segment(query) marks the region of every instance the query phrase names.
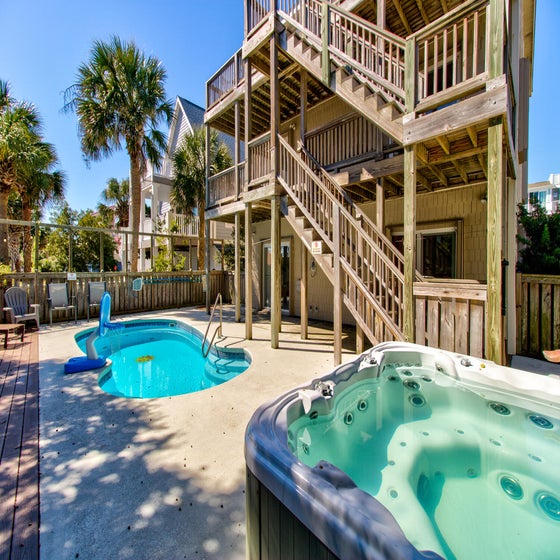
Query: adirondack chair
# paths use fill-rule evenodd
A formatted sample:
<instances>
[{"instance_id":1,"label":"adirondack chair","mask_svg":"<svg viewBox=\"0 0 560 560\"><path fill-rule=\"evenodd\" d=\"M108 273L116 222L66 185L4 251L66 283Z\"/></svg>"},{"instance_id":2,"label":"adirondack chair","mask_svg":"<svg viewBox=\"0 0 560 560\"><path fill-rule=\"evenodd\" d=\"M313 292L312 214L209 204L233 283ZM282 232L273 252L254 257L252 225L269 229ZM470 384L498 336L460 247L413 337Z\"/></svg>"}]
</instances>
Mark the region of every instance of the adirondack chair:
<instances>
[{"instance_id":1,"label":"adirondack chair","mask_svg":"<svg viewBox=\"0 0 560 560\"><path fill-rule=\"evenodd\" d=\"M77 307L74 302L74 296L70 297L68 293L68 288L67 283L51 283L47 285L48 291L48 299L49 311L50 325L52 328L52 315L53 311L65 311L67 318L69 310L74 312L74 322L77 323Z\"/></svg>"},{"instance_id":2,"label":"adirondack chair","mask_svg":"<svg viewBox=\"0 0 560 560\"><path fill-rule=\"evenodd\" d=\"M89 322L90 316L90 308L95 307L99 307L100 305L103 294L106 292L106 281L92 281L88 283L87 306L87 319Z\"/></svg>"},{"instance_id":3,"label":"adirondack chair","mask_svg":"<svg viewBox=\"0 0 560 560\"><path fill-rule=\"evenodd\" d=\"M35 321L37 328L39 328L39 312L40 304L33 304L29 305L26 292L22 288L16 287L12 287L7 289L4 295L5 306L4 310L7 314L10 323L25 323L28 321Z\"/></svg>"}]
</instances>

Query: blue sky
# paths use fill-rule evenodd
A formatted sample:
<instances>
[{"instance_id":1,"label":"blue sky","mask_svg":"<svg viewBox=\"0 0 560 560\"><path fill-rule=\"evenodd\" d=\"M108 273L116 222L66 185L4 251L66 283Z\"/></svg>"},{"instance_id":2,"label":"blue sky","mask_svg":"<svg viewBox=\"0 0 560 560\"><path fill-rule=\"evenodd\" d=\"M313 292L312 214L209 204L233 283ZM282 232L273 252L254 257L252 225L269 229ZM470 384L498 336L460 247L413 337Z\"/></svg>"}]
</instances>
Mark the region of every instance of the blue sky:
<instances>
[{"instance_id":1,"label":"blue sky","mask_svg":"<svg viewBox=\"0 0 560 560\"><path fill-rule=\"evenodd\" d=\"M205 107L205 83L243 43L243 0L226 0L210 2L186 0L98 0L91 2L80 0L0 0L0 18L2 25L0 36L0 79L10 82L12 94L17 98L35 103L43 119L45 139L55 145L60 161L60 167L67 175L67 200L73 209L95 208L101 191L110 177L124 178L128 176L128 159L124 151L87 167L81 155L75 115L62 113L63 91L74 82L78 66L88 59L93 41L117 34L123 39L135 41L141 50L160 59L167 71L166 89L170 100L179 95L201 106ZM537 32L533 95L530 104L530 131L529 182L546 180L551 172L560 172L560 73L557 69L560 52L558 36L560 25L560 2L556 0L537 0Z\"/></svg>"}]
</instances>

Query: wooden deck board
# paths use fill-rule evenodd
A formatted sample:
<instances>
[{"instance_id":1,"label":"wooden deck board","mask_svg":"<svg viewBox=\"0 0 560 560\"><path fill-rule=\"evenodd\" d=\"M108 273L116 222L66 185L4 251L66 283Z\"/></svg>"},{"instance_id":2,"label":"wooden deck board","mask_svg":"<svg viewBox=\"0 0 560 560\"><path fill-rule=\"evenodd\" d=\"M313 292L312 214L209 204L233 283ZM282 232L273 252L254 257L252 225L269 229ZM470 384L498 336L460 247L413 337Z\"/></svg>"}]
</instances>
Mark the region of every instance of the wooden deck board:
<instances>
[{"instance_id":1,"label":"wooden deck board","mask_svg":"<svg viewBox=\"0 0 560 560\"><path fill-rule=\"evenodd\" d=\"M9 340L7 349L0 349L0 432L2 437L0 459L0 560L18 558L35 559L39 558L39 467L38 429L39 419L38 384L38 333L26 333L24 343L14 339Z\"/></svg>"}]
</instances>

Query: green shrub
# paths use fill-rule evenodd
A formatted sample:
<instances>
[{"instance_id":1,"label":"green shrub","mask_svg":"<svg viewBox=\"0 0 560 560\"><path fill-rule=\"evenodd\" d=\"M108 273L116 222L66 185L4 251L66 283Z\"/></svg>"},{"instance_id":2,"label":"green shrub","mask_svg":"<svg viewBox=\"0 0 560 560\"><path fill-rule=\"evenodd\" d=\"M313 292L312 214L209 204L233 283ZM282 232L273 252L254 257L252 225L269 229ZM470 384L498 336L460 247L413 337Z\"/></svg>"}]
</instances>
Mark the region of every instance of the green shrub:
<instances>
[{"instance_id":1,"label":"green shrub","mask_svg":"<svg viewBox=\"0 0 560 560\"><path fill-rule=\"evenodd\" d=\"M520 244L519 257L517 265L518 271L525 273L540 274L560 275L560 212L549 214L539 203L531 205L530 212L525 205L518 205L518 224L520 228L517 238Z\"/></svg>"}]
</instances>

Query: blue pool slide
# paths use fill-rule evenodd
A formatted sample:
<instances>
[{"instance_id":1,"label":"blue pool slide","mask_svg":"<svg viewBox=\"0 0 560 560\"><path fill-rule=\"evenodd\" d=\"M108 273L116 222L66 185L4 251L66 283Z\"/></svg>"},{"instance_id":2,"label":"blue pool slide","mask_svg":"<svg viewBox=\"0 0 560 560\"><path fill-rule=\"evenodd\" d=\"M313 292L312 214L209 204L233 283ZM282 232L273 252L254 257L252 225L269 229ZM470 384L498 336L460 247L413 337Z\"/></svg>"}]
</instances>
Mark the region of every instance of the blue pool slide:
<instances>
[{"instance_id":1,"label":"blue pool slide","mask_svg":"<svg viewBox=\"0 0 560 560\"><path fill-rule=\"evenodd\" d=\"M64 367L64 373L67 374L90 370L102 367L107 363L107 358L98 356L94 344L97 339L106 335L109 330L123 329L124 325L120 323L113 323L110 321L111 297L109 293L105 292L102 297L100 304L99 326L91 333L86 342L87 356L83 356L71 358L67 361Z\"/></svg>"}]
</instances>

